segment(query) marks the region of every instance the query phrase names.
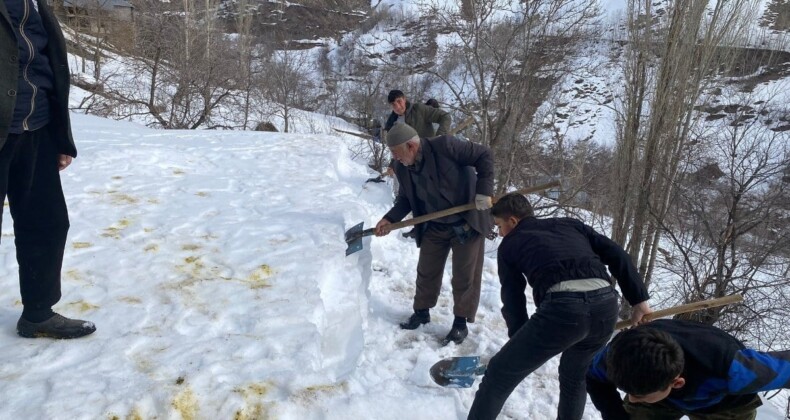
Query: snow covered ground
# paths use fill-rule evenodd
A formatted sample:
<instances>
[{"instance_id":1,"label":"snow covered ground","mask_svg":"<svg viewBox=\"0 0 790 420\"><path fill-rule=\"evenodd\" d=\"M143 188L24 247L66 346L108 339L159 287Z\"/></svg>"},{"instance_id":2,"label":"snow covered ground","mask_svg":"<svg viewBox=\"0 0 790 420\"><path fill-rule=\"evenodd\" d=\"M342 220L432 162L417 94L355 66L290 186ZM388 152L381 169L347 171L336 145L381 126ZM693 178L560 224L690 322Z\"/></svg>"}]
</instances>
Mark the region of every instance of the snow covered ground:
<instances>
[{"instance_id":1,"label":"snow covered ground","mask_svg":"<svg viewBox=\"0 0 790 420\"><path fill-rule=\"evenodd\" d=\"M364 163L351 161L348 139L323 135L203 131L160 131L74 113L73 123L80 156L62 175L72 221L63 272L63 298L55 309L66 315L95 321L99 330L92 336L72 341L19 339L14 326L21 311L9 214L1 232L0 273L6 284L0 291L0 419L463 419L477 390L444 389L432 384L427 368L442 357L458 355L493 355L507 339L500 313L494 244L489 244L479 316L465 344L441 348L438 342L452 324L451 297L447 286L428 326L414 331L401 331L396 325L410 313L417 248L398 234L365 240L365 250L346 258L343 231L363 220L370 227L388 210L392 198L388 184L363 184L371 176ZM501 419L554 419L558 388L556 358L527 379L509 399ZM765 412L759 419L782 419L781 415ZM585 419L599 419L590 404Z\"/></svg>"}]
</instances>

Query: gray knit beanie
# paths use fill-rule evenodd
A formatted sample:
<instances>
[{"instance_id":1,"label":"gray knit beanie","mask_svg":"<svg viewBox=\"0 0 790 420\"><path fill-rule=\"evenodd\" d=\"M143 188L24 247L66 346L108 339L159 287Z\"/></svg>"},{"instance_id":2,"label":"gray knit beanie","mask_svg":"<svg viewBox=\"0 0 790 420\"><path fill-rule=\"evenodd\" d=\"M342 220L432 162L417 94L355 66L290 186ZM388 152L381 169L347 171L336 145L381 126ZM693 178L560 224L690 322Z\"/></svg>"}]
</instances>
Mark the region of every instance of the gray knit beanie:
<instances>
[{"instance_id":1,"label":"gray knit beanie","mask_svg":"<svg viewBox=\"0 0 790 420\"><path fill-rule=\"evenodd\" d=\"M394 147L404 143L415 137L418 137L418 133L410 126L404 123L395 124L388 132L386 140L388 147Z\"/></svg>"}]
</instances>

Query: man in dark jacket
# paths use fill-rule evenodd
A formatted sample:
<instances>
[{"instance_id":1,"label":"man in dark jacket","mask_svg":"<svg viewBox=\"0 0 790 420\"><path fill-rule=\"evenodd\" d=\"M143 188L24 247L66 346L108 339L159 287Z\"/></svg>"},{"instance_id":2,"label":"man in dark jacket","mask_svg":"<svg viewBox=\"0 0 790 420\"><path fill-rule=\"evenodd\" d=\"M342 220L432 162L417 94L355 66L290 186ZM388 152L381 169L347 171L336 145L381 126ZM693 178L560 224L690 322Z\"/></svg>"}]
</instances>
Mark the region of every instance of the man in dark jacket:
<instances>
[{"instance_id":1,"label":"man in dark jacket","mask_svg":"<svg viewBox=\"0 0 790 420\"><path fill-rule=\"evenodd\" d=\"M578 420L582 417L586 400L585 373L594 355L610 338L617 320L618 302L607 267L614 274L625 297L634 307L631 323L637 324L651 310L647 303L648 293L628 254L614 242L577 220L566 218L536 219L529 201L521 194L510 194L501 198L492 208L495 223L503 239L498 250L498 272L501 285L502 313L506 322L510 339L490 361L469 413L469 419L495 419L510 394L523 379L554 356L561 353L559 372L560 386L558 420ZM525 290L530 285L537 310L531 319L527 316Z\"/></svg>"},{"instance_id":2,"label":"man in dark jacket","mask_svg":"<svg viewBox=\"0 0 790 420\"><path fill-rule=\"evenodd\" d=\"M76 338L92 333L96 327L90 322L69 319L53 312L52 307L61 297L60 274L69 223L68 214L58 171L65 169L76 155L76 149L72 138L68 109L69 81L65 42L59 24L45 0L1 0L0 5L0 108L0 198L4 200L7 196L13 220L23 312L17 325L18 335L26 337Z\"/></svg>"},{"instance_id":3,"label":"man in dark jacket","mask_svg":"<svg viewBox=\"0 0 790 420\"><path fill-rule=\"evenodd\" d=\"M790 387L790 351L764 352L748 349L738 340L720 329L695 322L676 320L657 320L618 334L611 343L596 355L587 375L587 388L593 402L606 420L650 419L661 420L678 420L687 415L693 420L715 420L720 419L753 420L761 403L758 392ZM623 400L617 391L618 387L628 395Z\"/></svg>"},{"instance_id":4,"label":"man in dark jacket","mask_svg":"<svg viewBox=\"0 0 790 420\"><path fill-rule=\"evenodd\" d=\"M459 140L451 136L441 136L422 140L411 126L402 123L394 125L387 137L387 144L396 160L394 171L400 185L393 207L376 225L376 235L381 236L389 233L388 225L401 220L411 211L415 217L474 202L478 209L443 217L417 226L416 239L420 252L417 270L416 291L413 307L414 313L406 322L399 324L403 329L415 329L430 321L429 309L436 305L440 293L443 272L448 255L452 249L452 284L455 320L449 333L443 341L445 345L452 341L459 345L468 334L466 322L474 322L479 303L484 253L485 236L492 227L489 209L493 190L493 158L488 148L479 144Z\"/></svg>"}]
</instances>

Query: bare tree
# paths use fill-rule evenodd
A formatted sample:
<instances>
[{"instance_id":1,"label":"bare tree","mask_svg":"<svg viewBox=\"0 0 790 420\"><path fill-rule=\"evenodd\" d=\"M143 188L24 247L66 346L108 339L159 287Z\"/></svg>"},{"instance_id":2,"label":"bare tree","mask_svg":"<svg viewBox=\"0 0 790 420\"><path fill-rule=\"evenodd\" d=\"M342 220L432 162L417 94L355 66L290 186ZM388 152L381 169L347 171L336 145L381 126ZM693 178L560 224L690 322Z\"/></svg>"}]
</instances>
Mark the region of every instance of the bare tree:
<instances>
[{"instance_id":1,"label":"bare tree","mask_svg":"<svg viewBox=\"0 0 790 420\"><path fill-rule=\"evenodd\" d=\"M759 117L760 111L746 108L741 112L735 112L720 120L721 126L689 148L688 158L684 159L675 198L668 207L668 216L662 224L662 229L673 245L673 250L659 263L663 269L674 273L680 280L676 286L678 294L685 303L739 292L744 295L745 304L741 306L718 308L691 314L684 317L711 324L715 323L742 338L756 341L769 348L779 339L785 339L790 332L786 320L790 314L790 294L788 290L790 269L790 185L783 176L790 163L790 134L784 131L774 131ZM766 107L763 114L771 114L770 109Z\"/></svg>"},{"instance_id":2,"label":"bare tree","mask_svg":"<svg viewBox=\"0 0 790 420\"><path fill-rule=\"evenodd\" d=\"M634 42L628 51L627 84L617 149L618 163L612 182L614 193L613 202L621 204L614 213L613 238L624 244L649 285L656 256L661 224L674 192L679 163L696 122L694 108L714 69L729 60L718 47L732 43L734 38L740 34L749 4L746 0L730 1L718 1L708 8L708 1L674 2L669 9L665 27L651 12L652 3L632 0L629 4L629 40L643 39L658 40L658 44L652 43ZM649 54L660 54L655 70L655 77L649 79Z\"/></svg>"},{"instance_id":3,"label":"bare tree","mask_svg":"<svg viewBox=\"0 0 790 420\"><path fill-rule=\"evenodd\" d=\"M310 70L314 62L308 51L288 50L286 44L283 49L274 51L272 55L263 63L263 70L259 76L259 82L262 87L264 97L269 100L274 108L274 114L283 119L283 132L290 132L293 116L293 111L297 109L312 109L313 105L315 84L310 75Z\"/></svg>"},{"instance_id":4,"label":"bare tree","mask_svg":"<svg viewBox=\"0 0 790 420\"><path fill-rule=\"evenodd\" d=\"M128 65L134 69L134 74L122 75L111 81L105 90L105 96L113 102L119 116L146 115L152 117L151 125L167 128L180 128L217 127L212 121L213 111L227 100L234 88L235 74L227 71L227 63L233 61L232 50L224 37L217 33L217 27L204 22L215 18L212 8L202 10L200 17L192 0L185 0L183 10L176 9L171 4L145 0L138 3L137 36ZM161 39L170 39L166 44Z\"/></svg>"}]
</instances>

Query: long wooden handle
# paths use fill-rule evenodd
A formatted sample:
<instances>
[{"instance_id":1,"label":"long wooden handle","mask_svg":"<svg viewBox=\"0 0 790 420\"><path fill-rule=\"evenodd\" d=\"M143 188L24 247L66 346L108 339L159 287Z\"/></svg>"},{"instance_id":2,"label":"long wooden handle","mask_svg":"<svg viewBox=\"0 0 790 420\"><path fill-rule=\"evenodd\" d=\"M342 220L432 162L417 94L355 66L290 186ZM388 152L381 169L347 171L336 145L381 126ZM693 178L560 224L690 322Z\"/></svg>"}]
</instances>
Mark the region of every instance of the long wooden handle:
<instances>
[{"instance_id":1,"label":"long wooden handle","mask_svg":"<svg viewBox=\"0 0 790 420\"><path fill-rule=\"evenodd\" d=\"M470 116L454 128L450 130L448 134L450 135L454 135L458 132L466 128L472 124L475 120L473 116Z\"/></svg>"},{"instance_id":2,"label":"long wooden handle","mask_svg":"<svg viewBox=\"0 0 790 420\"><path fill-rule=\"evenodd\" d=\"M421 216L403 221L390 224L388 226L390 230L394 230L409 226L411 226L446 216L466 211L472 210L476 208L474 203L467 204L450 208ZM552 181L547 183L531 187L524 188L513 192L514 193L527 194L547 190L547 189L561 185L559 181ZM494 203L504 196L504 195L496 197L492 200Z\"/></svg>"},{"instance_id":3,"label":"long wooden handle","mask_svg":"<svg viewBox=\"0 0 790 420\"><path fill-rule=\"evenodd\" d=\"M743 298L740 294L734 294L728 296L685 304L661 310L645 315L643 319L648 321L679 314L692 312L705 309L723 306L744 301ZM630 321L619 321L615 326L615 330L619 330L631 326Z\"/></svg>"}]
</instances>

